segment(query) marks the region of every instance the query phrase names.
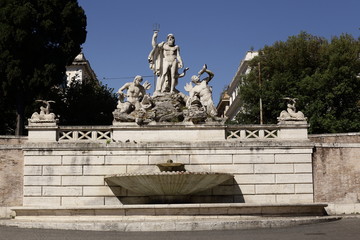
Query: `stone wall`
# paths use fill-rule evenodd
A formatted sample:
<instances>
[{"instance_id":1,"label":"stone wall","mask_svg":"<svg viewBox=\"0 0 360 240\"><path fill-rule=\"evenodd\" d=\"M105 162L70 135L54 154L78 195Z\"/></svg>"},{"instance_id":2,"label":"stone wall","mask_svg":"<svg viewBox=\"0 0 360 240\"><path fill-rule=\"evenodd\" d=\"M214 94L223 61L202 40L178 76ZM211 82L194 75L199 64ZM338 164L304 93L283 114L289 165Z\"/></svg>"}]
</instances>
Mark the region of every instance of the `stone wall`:
<instances>
[{"instance_id":1,"label":"stone wall","mask_svg":"<svg viewBox=\"0 0 360 240\"><path fill-rule=\"evenodd\" d=\"M184 163L187 171L204 172L226 172L235 174L234 180L228 181L219 186L191 197L193 202L224 202L267 203L313 203L312 153L313 145L308 141L261 141L257 140L249 141L225 140L206 142L155 142L151 143L119 142L108 143L82 142L27 143L24 149L24 206L115 205L129 203L141 203L145 198L128 190L117 187L111 191L104 181L104 176L112 174L146 172L159 172L155 164L165 162L169 159L178 162Z\"/></svg>"},{"instance_id":2,"label":"stone wall","mask_svg":"<svg viewBox=\"0 0 360 240\"><path fill-rule=\"evenodd\" d=\"M310 140L315 143L315 148L313 157L314 173L314 196L316 202L322 202L348 204L360 204L360 133L350 133L348 134L334 134L312 135L309 136Z\"/></svg>"},{"instance_id":3,"label":"stone wall","mask_svg":"<svg viewBox=\"0 0 360 240\"><path fill-rule=\"evenodd\" d=\"M22 205L23 185L23 160L22 145L27 138L19 138L3 136L0 136L0 207L17 206Z\"/></svg>"}]
</instances>

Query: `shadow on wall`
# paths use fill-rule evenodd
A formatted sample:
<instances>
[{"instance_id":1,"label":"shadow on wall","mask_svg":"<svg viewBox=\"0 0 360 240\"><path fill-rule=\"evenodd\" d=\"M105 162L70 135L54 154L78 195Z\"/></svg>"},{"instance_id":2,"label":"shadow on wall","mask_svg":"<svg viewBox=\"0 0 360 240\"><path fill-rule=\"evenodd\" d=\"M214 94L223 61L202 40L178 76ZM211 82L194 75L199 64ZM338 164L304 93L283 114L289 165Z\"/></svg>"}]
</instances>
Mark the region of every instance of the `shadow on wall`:
<instances>
[{"instance_id":1,"label":"shadow on wall","mask_svg":"<svg viewBox=\"0 0 360 240\"><path fill-rule=\"evenodd\" d=\"M242 191L239 186L239 185L234 178L229 180L228 180L217 186L207 190L198 193L193 195L171 196L144 196L126 189L117 185L113 185L109 184L110 189L122 204L159 204L182 203L245 203L245 200Z\"/></svg>"}]
</instances>

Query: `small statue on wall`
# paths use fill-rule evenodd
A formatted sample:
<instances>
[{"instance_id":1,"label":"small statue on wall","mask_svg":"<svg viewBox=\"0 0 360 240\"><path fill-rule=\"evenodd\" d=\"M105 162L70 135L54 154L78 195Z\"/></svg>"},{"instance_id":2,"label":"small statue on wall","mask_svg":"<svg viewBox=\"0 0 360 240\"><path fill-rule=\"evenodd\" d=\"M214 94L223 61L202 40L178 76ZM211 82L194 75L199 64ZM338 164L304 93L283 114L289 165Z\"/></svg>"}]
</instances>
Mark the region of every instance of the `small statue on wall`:
<instances>
[{"instance_id":1,"label":"small statue on wall","mask_svg":"<svg viewBox=\"0 0 360 240\"><path fill-rule=\"evenodd\" d=\"M31 117L29 120L28 118L29 126L34 125L44 124L48 125L49 124L52 126L57 124L58 120L57 118L56 120L56 115L53 113L51 113L50 104L51 103L55 103L55 101L49 100L36 100L36 102L38 102L42 103L42 106L40 106L40 112L34 112Z\"/></svg>"},{"instance_id":2,"label":"small statue on wall","mask_svg":"<svg viewBox=\"0 0 360 240\"><path fill-rule=\"evenodd\" d=\"M278 118L278 121L306 121L307 119L301 111L297 111L296 108L296 101L299 99L295 98L285 97L287 98L282 98L288 101L287 106L287 110L283 110Z\"/></svg>"}]
</instances>

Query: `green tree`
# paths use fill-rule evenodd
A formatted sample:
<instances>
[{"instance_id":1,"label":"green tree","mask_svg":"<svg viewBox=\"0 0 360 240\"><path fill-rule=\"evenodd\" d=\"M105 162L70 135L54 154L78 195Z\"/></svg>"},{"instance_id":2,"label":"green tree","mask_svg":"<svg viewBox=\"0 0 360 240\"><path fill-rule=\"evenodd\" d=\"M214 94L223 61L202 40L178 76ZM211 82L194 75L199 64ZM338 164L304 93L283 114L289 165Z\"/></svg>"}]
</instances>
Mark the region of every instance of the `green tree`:
<instances>
[{"instance_id":1,"label":"green tree","mask_svg":"<svg viewBox=\"0 0 360 240\"><path fill-rule=\"evenodd\" d=\"M69 87L63 88L56 88L52 89L55 102L57 102L52 106L54 114L59 115L59 120L61 125L111 125L113 118L112 112L116 109L117 102L117 98L112 89L100 83L96 80L89 80L89 79L82 82L76 81L72 81Z\"/></svg>"},{"instance_id":2,"label":"green tree","mask_svg":"<svg viewBox=\"0 0 360 240\"><path fill-rule=\"evenodd\" d=\"M38 98L47 99L49 91L51 87L64 81L65 71L65 66L71 63L74 58L80 51L80 45L85 42L86 34L86 17L84 11L78 4L77 0L1 0L0 5L0 84L3 97L7 99L8 105L6 106L16 107L17 118L16 135L21 135L22 133L25 115L25 108L33 103L34 99Z\"/></svg>"},{"instance_id":3,"label":"green tree","mask_svg":"<svg viewBox=\"0 0 360 240\"><path fill-rule=\"evenodd\" d=\"M359 58L360 48L360 39L354 39L351 35L345 34L338 37L333 37L330 42L324 38L315 36L303 32L298 35L289 37L285 42L280 41L271 46L266 46L259 51L259 56L253 59L251 63L252 70L249 75L243 77L240 92L243 104L243 111L236 116L239 123L259 123L259 98L262 98L265 123L275 123L280 111L286 108L286 102L281 98L288 97L295 97L299 99L297 106L309 119L311 133L328 133L356 131L360 131L360 113L359 109L360 95L360 80L359 76L360 70L360 62ZM262 76L259 80L259 70Z\"/></svg>"}]
</instances>

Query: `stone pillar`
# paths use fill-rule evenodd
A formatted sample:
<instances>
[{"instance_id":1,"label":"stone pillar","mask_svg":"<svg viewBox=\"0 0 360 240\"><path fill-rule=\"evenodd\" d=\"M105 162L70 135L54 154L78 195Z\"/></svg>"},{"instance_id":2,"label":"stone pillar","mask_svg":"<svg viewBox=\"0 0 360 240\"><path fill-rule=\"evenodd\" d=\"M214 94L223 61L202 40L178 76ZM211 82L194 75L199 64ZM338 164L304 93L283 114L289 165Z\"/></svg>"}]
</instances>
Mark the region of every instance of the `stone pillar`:
<instances>
[{"instance_id":1,"label":"stone pillar","mask_svg":"<svg viewBox=\"0 0 360 240\"><path fill-rule=\"evenodd\" d=\"M308 140L308 129L309 125L308 125L307 121L298 121L294 120L294 121L289 120L285 120L283 121L279 121L278 125L280 126L279 133L279 138L281 139L300 140Z\"/></svg>"},{"instance_id":2,"label":"stone pillar","mask_svg":"<svg viewBox=\"0 0 360 240\"><path fill-rule=\"evenodd\" d=\"M28 140L34 142L53 142L58 140L58 128L57 121L31 121L29 118L29 125L27 126L28 132Z\"/></svg>"}]
</instances>

